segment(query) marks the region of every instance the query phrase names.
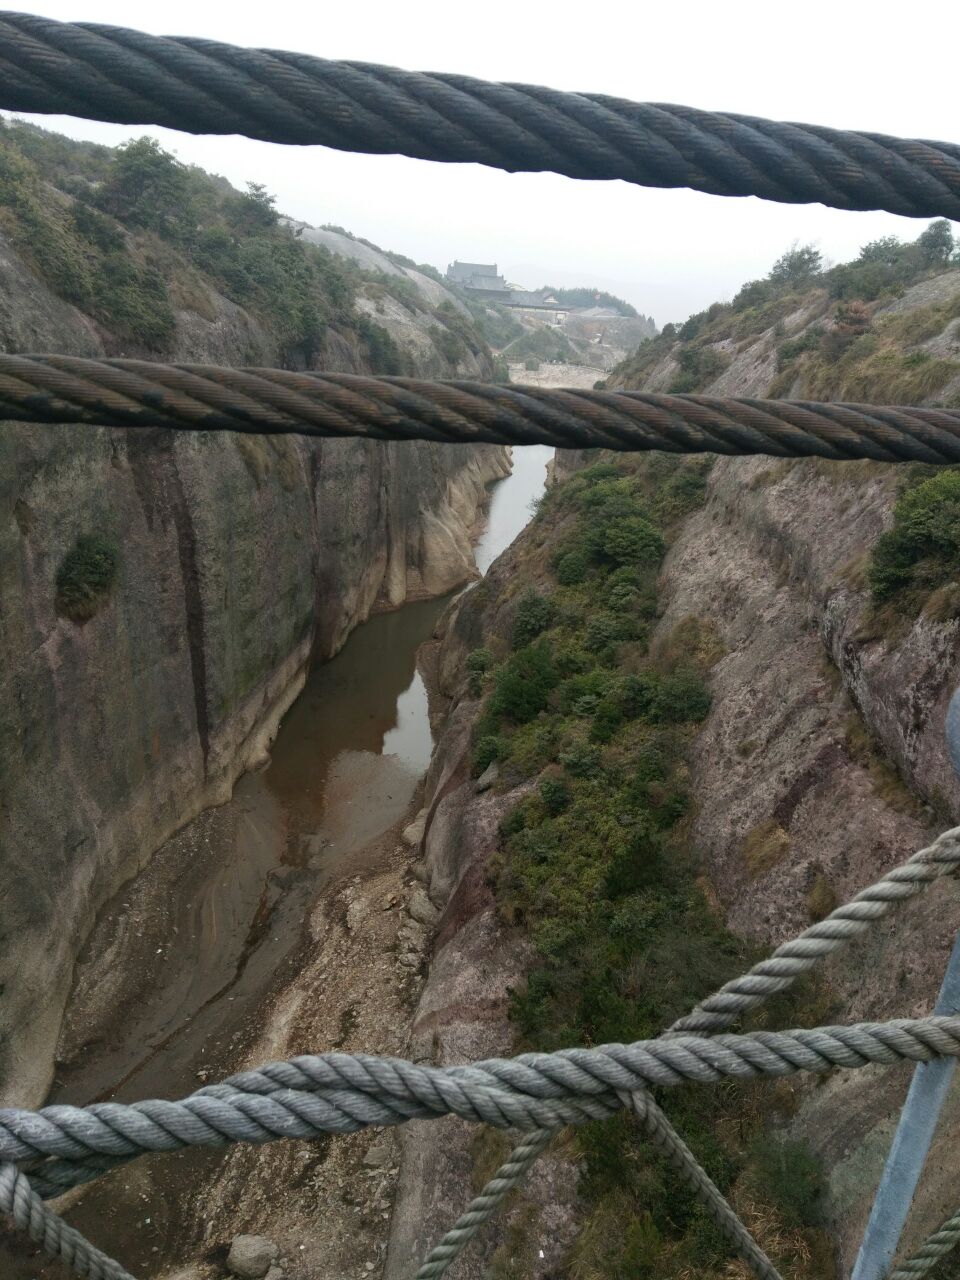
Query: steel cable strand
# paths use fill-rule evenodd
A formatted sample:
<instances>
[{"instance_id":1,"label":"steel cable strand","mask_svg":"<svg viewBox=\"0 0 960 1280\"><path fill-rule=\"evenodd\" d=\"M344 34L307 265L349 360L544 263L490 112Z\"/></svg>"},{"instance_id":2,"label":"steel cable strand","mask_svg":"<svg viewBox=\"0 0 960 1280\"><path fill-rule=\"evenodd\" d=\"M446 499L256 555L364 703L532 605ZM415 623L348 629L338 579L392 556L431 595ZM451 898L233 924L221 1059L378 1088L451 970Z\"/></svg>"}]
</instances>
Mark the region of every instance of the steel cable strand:
<instances>
[{"instance_id":1,"label":"steel cable strand","mask_svg":"<svg viewBox=\"0 0 960 1280\"><path fill-rule=\"evenodd\" d=\"M487 82L457 75L415 72L357 62L338 62L280 51L241 48L209 40L161 37L104 25L60 23L30 14L0 14L0 105L9 110L65 113L131 124L158 124L200 133L241 133L256 138L379 154L398 153L445 162L477 162L507 170L552 171L586 179L622 179L643 185L692 188L721 195L753 195L789 203L817 202L845 209L883 209L908 216L960 218L960 148L948 143L903 139L654 103L643 104L598 94L566 93L537 86Z\"/></svg>"},{"instance_id":2,"label":"steel cable strand","mask_svg":"<svg viewBox=\"0 0 960 1280\"><path fill-rule=\"evenodd\" d=\"M95 1280L133 1280L129 1273L118 1263L94 1247L77 1231L67 1224L43 1202L33 1189L27 1176L13 1164L3 1162L0 1166L0 1210L11 1217L16 1227L24 1231L50 1255L61 1259L79 1276Z\"/></svg>"},{"instance_id":3,"label":"steel cable strand","mask_svg":"<svg viewBox=\"0 0 960 1280\"><path fill-rule=\"evenodd\" d=\"M432 382L415 379L196 365L169 365L136 360L93 360L69 356L0 354L0 411L12 419L35 422L315 435L473 443L546 444L563 448L664 449L669 451L926 462L939 464L960 462L960 410L664 395L655 393L554 390L459 381Z\"/></svg>"}]
</instances>

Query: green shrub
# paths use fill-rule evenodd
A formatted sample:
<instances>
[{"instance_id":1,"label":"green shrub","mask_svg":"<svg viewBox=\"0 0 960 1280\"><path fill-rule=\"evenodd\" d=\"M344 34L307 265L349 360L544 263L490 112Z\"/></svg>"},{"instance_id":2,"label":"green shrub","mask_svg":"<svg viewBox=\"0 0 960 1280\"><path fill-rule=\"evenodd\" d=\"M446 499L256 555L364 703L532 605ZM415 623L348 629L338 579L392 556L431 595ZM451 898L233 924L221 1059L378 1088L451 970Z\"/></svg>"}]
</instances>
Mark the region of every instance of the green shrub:
<instances>
[{"instance_id":1,"label":"green shrub","mask_svg":"<svg viewBox=\"0 0 960 1280\"><path fill-rule=\"evenodd\" d=\"M556 574L558 582L563 586L574 586L583 582L587 575L589 568L589 558L584 550L571 550L560 556L556 563Z\"/></svg>"},{"instance_id":2,"label":"green shrub","mask_svg":"<svg viewBox=\"0 0 960 1280\"><path fill-rule=\"evenodd\" d=\"M112 251L102 258L95 282L92 308L95 314L119 336L133 342L155 349L161 349L171 341L175 330L175 319L164 280L156 270L139 266L128 254Z\"/></svg>"},{"instance_id":3,"label":"green shrub","mask_svg":"<svg viewBox=\"0 0 960 1280\"><path fill-rule=\"evenodd\" d=\"M904 493L895 505L893 527L880 536L873 550L869 570L869 580L874 599L877 603L901 596L925 596L960 575L960 471L952 469L941 471Z\"/></svg>"},{"instance_id":4,"label":"green shrub","mask_svg":"<svg viewBox=\"0 0 960 1280\"><path fill-rule=\"evenodd\" d=\"M566 751L561 753L559 757L560 762L571 776L578 778L590 778L598 776L600 772L601 754L597 747L581 742L575 742Z\"/></svg>"},{"instance_id":5,"label":"green shrub","mask_svg":"<svg viewBox=\"0 0 960 1280\"><path fill-rule=\"evenodd\" d=\"M474 774L479 775L493 762L504 758L508 750L508 745L505 739L497 735L487 735L480 738L475 744L472 763Z\"/></svg>"},{"instance_id":6,"label":"green shrub","mask_svg":"<svg viewBox=\"0 0 960 1280\"><path fill-rule=\"evenodd\" d=\"M110 597L119 567L119 551L114 543L100 534L79 535L74 546L65 556L57 572L55 606L58 613L77 623L86 622L96 614Z\"/></svg>"},{"instance_id":7,"label":"green shrub","mask_svg":"<svg viewBox=\"0 0 960 1280\"><path fill-rule=\"evenodd\" d=\"M650 888L661 888L666 884L667 873L662 840L650 827L644 825L630 836L626 843L618 848L610 861L604 884L604 894L611 899L634 894Z\"/></svg>"},{"instance_id":8,"label":"green shrub","mask_svg":"<svg viewBox=\"0 0 960 1280\"><path fill-rule=\"evenodd\" d=\"M591 740L596 742L607 743L612 739L624 722L624 712L618 699L614 695L609 695L600 701L596 708L591 729Z\"/></svg>"},{"instance_id":9,"label":"green shrub","mask_svg":"<svg viewBox=\"0 0 960 1280\"><path fill-rule=\"evenodd\" d=\"M493 655L489 649L481 647L474 650L467 656L466 663L469 691L473 697L479 697L482 691L485 676L492 666L494 660Z\"/></svg>"},{"instance_id":10,"label":"green shrub","mask_svg":"<svg viewBox=\"0 0 960 1280\"><path fill-rule=\"evenodd\" d=\"M802 1143L775 1135L765 1135L754 1143L750 1153L750 1180L757 1189L773 1197L788 1229L818 1223L822 1217L825 1183L822 1168L818 1161Z\"/></svg>"},{"instance_id":11,"label":"green shrub","mask_svg":"<svg viewBox=\"0 0 960 1280\"><path fill-rule=\"evenodd\" d=\"M556 816L564 810L569 802L570 797L568 787L561 777L544 776L540 781L539 788L547 813L552 817Z\"/></svg>"},{"instance_id":12,"label":"green shrub","mask_svg":"<svg viewBox=\"0 0 960 1280\"><path fill-rule=\"evenodd\" d=\"M657 565L662 558L665 546L662 534L646 519L636 516L629 516L610 523L603 531L601 541L603 553L615 563L623 565Z\"/></svg>"},{"instance_id":13,"label":"green shrub","mask_svg":"<svg viewBox=\"0 0 960 1280\"><path fill-rule=\"evenodd\" d=\"M650 704L649 717L654 723L679 723L704 719L710 708L711 696L699 675L692 671L679 671L660 679Z\"/></svg>"},{"instance_id":14,"label":"green shrub","mask_svg":"<svg viewBox=\"0 0 960 1280\"><path fill-rule=\"evenodd\" d=\"M519 600L514 619L511 636L512 646L516 649L524 646L550 627L554 616L554 608L551 600L541 595L532 587L526 590Z\"/></svg>"},{"instance_id":15,"label":"green shrub","mask_svg":"<svg viewBox=\"0 0 960 1280\"><path fill-rule=\"evenodd\" d=\"M552 661L549 648L542 642L517 651L499 670L496 676L491 705L496 714L506 716L518 723L524 723L532 719L547 707L550 693L559 681L559 675Z\"/></svg>"}]
</instances>

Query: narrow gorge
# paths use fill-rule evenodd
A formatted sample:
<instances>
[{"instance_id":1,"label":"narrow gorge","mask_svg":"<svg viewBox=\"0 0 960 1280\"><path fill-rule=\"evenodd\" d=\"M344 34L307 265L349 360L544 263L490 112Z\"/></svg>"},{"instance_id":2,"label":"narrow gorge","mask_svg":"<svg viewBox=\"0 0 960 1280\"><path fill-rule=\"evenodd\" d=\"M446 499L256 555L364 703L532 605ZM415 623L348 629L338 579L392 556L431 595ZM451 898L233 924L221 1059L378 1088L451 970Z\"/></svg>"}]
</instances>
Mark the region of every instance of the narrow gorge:
<instances>
[{"instance_id":1,"label":"narrow gorge","mask_svg":"<svg viewBox=\"0 0 960 1280\"><path fill-rule=\"evenodd\" d=\"M0 1095L5 1106L176 1098L253 1065L329 1049L438 1064L654 1037L701 998L960 821L960 791L943 739L947 704L960 679L960 481L955 467L591 451L4 423L0 438L0 854L5 886L0 948ZM113 151L10 121L0 124L0 348L197 362L549 385L707 395L960 403L960 265L949 229L867 245L856 262L828 268L810 246L789 251L763 280L658 335L647 317L588 306L567 338L558 318L479 301L429 268L343 231L284 218L257 183L241 192L139 138ZM255 1236L270 1256L253 1280L406 1280L511 1149L504 1133L449 1119L300 1142L150 1155L65 1195L57 1209L141 1280L226 1280L234 1239ZM901 1067L656 1091L663 1108L787 1280L841 1280L849 1275L910 1074ZM452 1280L744 1280L750 1274L697 1201L626 1115L560 1134L497 1219L448 1271ZM960 919L954 881L947 877L742 1024L770 1029L921 1016L931 1008ZM914 1245L955 1206L956 1091L945 1109L908 1231ZM21 1235L0 1236L0 1271L11 1280L56 1280L63 1270Z\"/></svg>"}]
</instances>

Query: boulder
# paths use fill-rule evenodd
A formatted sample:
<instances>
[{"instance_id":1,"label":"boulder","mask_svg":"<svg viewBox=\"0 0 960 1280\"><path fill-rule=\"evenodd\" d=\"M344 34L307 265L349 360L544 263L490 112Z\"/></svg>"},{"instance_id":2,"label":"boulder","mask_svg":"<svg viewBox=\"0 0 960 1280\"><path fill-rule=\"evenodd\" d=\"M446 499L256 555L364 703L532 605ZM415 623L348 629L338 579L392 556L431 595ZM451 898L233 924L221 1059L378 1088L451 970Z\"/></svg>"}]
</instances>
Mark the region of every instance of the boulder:
<instances>
[{"instance_id":1,"label":"boulder","mask_svg":"<svg viewBox=\"0 0 960 1280\"><path fill-rule=\"evenodd\" d=\"M422 808L411 823L403 829L401 837L404 843L409 847L417 847L423 839L428 813L428 808Z\"/></svg>"},{"instance_id":2,"label":"boulder","mask_svg":"<svg viewBox=\"0 0 960 1280\"><path fill-rule=\"evenodd\" d=\"M475 782L475 792L481 793L489 789L497 779L499 775L499 766L497 761L492 761Z\"/></svg>"},{"instance_id":3,"label":"boulder","mask_svg":"<svg viewBox=\"0 0 960 1280\"><path fill-rule=\"evenodd\" d=\"M242 1235L234 1238L229 1251L226 1264L228 1272L242 1280L263 1280L273 1268L273 1264L279 1253L278 1245L263 1236Z\"/></svg>"},{"instance_id":4,"label":"boulder","mask_svg":"<svg viewBox=\"0 0 960 1280\"><path fill-rule=\"evenodd\" d=\"M437 921L440 913L432 903L423 887L418 885L412 891L408 904L408 912L412 919L428 928L433 928Z\"/></svg>"}]
</instances>

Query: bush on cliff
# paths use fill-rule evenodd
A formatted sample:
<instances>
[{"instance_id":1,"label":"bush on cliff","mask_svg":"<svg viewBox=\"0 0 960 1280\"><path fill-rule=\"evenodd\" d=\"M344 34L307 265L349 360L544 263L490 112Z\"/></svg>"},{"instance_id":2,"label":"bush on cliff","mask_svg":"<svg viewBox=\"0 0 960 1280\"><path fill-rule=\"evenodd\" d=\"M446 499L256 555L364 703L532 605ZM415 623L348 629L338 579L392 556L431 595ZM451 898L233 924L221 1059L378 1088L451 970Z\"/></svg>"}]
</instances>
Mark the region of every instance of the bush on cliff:
<instances>
[{"instance_id":1,"label":"bush on cliff","mask_svg":"<svg viewBox=\"0 0 960 1280\"><path fill-rule=\"evenodd\" d=\"M941 470L904 493L895 504L893 527L881 535L874 547L869 570L869 581L876 603L894 602L905 612L916 612L934 591L960 579L960 470Z\"/></svg>"},{"instance_id":2,"label":"bush on cliff","mask_svg":"<svg viewBox=\"0 0 960 1280\"><path fill-rule=\"evenodd\" d=\"M119 550L112 541L100 534L79 535L73 548L66 554L57 572L55 606L58 613L77 623L86 622L98 612L109 598L115 581L119 565Z\"/></svg>"},{"instance_id":3,"label":"bush on cliff","mask_svg":"<svg viewBox=\"0 0 960 1280\"><path fill-rule=\"evenodd\" d=\"M726 931L703 893L685 819L690 806L686 749L711 704L705 676L722 651L696 619L686 618L651 650L644 624L656 610L656 575L672 523L702 500L707 463L648 457L589 467L549 492L536 519L548 547L560 533L549 612L542 593L527 592L517 616L532 619L527 643L493 670L493 689L476 727L475 770L496 757L504 785L535 777L539 785L505 817L493 870L499 912L505 923L525 930L535 954L527 979L512 995L511 1013L523 1047L541 1050L654 1036L707 992L750 963L747 946ZM728 1273L729 1250L692 1195L634 1125L618 1120L579 1128L581 1224L563 1273L600 1280L639 1276L717 1280ZM779 1232L773 1248L788 1274L801 1256L825 1254L816 1231L818 1206L815 1166L768 1134L753 1086L735 1085L719 1090L676 1091L664 1101L700 1160L725 1192L746 1180ZM781 1169L798 1170L803 1182L796 1194L782 1185ZM816 1268L810 1274L824 1280L830 1271Z\"/></svg>"}]
</instances>

